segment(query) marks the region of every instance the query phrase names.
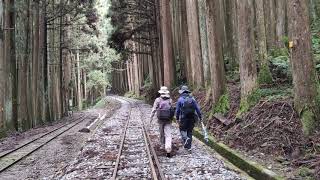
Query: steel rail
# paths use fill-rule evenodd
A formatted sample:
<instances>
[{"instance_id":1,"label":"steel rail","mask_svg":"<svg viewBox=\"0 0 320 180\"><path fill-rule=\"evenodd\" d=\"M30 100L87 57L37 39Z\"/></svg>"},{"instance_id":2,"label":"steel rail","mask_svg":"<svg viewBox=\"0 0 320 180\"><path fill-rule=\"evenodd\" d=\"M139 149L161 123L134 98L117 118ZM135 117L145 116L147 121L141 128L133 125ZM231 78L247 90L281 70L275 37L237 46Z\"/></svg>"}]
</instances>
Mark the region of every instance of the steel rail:
<instances>
[{"instance_id":1,"label":"steel rail","mask_svg":"<svg viewBox=\"0 0 320 180\"><path fill-rule=\"evenodd\" d=\"M158 180L157 174L155 169L155 165L154 165L151 153L149 147L149 145L151 146L148 141L147 135L147 131L146 133L143 123L142 125L144 138L146 146L147 153L148 155L149 163L151 168L152 176L154 180Z\"/></svg>"},{"instance_id":2,"label":"steel rail","mask_svg":"<svg viewBox=\"0 0 320 180\"><path fill-rule=\"evenodd\" d=\"M121 140L120 146L119 149L117 158L115 166L113 173L112 179L115 180L116 180L118 170L121 158L122 152L124 146L124 142L125 140L126 134L128 127L129 122L131 114L131 107L130 105L130 110L128 115L127 120L123 133Z\"/></svg>"},{"instance_id":3,"label":"steel rail","mask_svg":"<svg viewBox=\"0 0 320 180\"><path fill-rule=\"evenodd\" d=\"M83 116L72 122L68 124L61 126L58 128L45 134L40 137L25 144L13 150L5 155L1 156L0 161L0 173L6 170L23 159L39 149L50 142L69 130L79 124L85 120L86 120L87 116L85 115L83 115ZM12 159L6 160L5 158L11 154L21 151L24 152L23 149L24 148L38 140L41 140L42 138L45 140L44 137L49 135L54 132L55 132L64 127L67 127L65 130L63 130L57 134L54 135L44 142L40 142L40 144L35 146L37 148L32 148L32 150L28 152L27 152L20 157L16 159ZM5 164L1 161L3 161L8 164L2 165ZM71 125L68 128L67 126ZM9 161L12 160L12 162Z\"/></svg>"},{"instance_id":4,"label":"steel rail","mask_svg":"<svg viewBox=\"0 0 320 180\"><path fill-rule=\"evenodd\" d=\"M161 169L160 162L157 155L155 150L153 146L152 145L151 139L147 130L144 125L144 121L143 123L143 129L146 135L147 140L150 146L152 156L154 160L155 165L157 168L159 177L161 180L165 180L166 179L164 174ZM141 120L143 119L143 115L144 115L143 111L141 111L141 107L139 107L139 108L141 112Z\"/></svg>"},{"instance_id":5,"label":"steel rail","mask_svg":"<svg viewBox=\"0 0 320 180\"><path fill-rule=\"evenodd\" d=\"M152 146L149 135L144 125L144 121L142 120L142 116L143 112L141 110L140 106L138 106L140 113L141 111L140 115L142 123L140 127L141 127L144 139L144 143L146 148L147 153L150 167L151 171L151 175L152 179L157 180L160 178L161 180L165 180L164 175L160 170L160 164L154 149ZM116 180L122 153L126 136L127 131L129 127L129 123L132 109L132 106L130 106L131 109L127 121L122 137L120 145L119 152L117 158L116 165L114 169L112 180ZM132 103L127 99L119 97L121 99L127 101L131 105Z\"/></svg>"},{"instance_id":6,"label":"steel rail","mask_svg":"<svg viewBox=\"0 0 320 180\"><path fill-rule=\"evenodd\" d=\"M27 145L28 145L41 138L58 130L61 128L81 119L81 117L73 121L68 124L64 124L50 131L43 134L38 137L36 137L36 138L29 141L19 146L18 147L8 151L2 154L0 152L0 159L7 155L12 153L13 152L18 150L26 146Z\"/></svg>"}]
</instances>

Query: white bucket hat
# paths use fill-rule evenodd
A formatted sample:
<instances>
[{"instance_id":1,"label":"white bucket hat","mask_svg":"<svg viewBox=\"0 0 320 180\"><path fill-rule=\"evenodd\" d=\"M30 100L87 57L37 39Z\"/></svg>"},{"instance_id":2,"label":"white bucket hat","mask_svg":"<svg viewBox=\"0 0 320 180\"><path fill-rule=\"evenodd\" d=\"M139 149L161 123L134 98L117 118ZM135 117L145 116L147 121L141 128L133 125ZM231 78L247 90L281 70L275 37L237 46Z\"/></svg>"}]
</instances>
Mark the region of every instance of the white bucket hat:
<instances>
[{"instance_id":1,"label":"white bucket hat","mask_svg":"<svg viewBox=\"0 0 320 180\"><path fill-rule=\"evenodd\" d=\"M167 87L166 86L162 86L158 92L161 94L169 94L170 93Z\"/></svg>"}]
</instances>

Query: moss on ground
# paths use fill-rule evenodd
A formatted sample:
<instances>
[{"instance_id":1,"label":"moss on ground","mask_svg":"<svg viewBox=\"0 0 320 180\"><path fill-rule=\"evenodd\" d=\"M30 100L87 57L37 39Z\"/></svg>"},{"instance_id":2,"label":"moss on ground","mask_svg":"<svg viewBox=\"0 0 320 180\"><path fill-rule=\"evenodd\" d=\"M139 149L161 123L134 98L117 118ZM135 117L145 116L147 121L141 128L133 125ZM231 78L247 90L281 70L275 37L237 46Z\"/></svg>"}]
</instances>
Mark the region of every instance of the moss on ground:
<instances>
[{"instance_id":1,"label":"moss on ground","mask_svg":"<svg viewBox=\"0 0 320 180\"><path fill-rule=\"evenodd\" d=\"M254 162L249 161L242 157L239 153L222 143L218 143L215 139L215 138L209 135L209 139L207 143L208 146L212 148L218 153L229 161L236 166L247 173L252 177L257 179L266 180L279 180L284 179L271 171ZM201 134L199 129L195 129L194 131L194 135L199 139L204 142L206 142L205 141L202 134Z\"/></svg>"},{"instance_id":2,"label":"moss on ground","mask_svg":"<svg viewBox=\"0 0 320 180\"><path fill-rule=\"evenodd\" d=\"M260 98L261 100L262 95L259 89L255 90L250 94L246 97L244 99L243 97L240 103L239 112L238 110L237 117L238 117L249 111L249 109L259 102Z\"/></svg>"},{"instance_id":3,"label":"moss on ground","mask_svg":"<svg viewBox=\"0 0 320 180\"><path fill-rule=\"evenodd\" d=\"M260 70L259 72L258 79L258 83L261 84L268 84L272 83L273 79L272 81L272 75L268 66L266 65L262 65Z\"/></svg>"},{"instance_id":4,"label":"moss on ground","mask_svg":"<svg viewBox=\"0 0 320 180\"><path fill-rule=\"evenodd\" d=\"M0 139L6 137L7 136L7 132L3 129L5 128L1 128L0 131Z\"/></svg>"},{"instance_id":5,"label":"moss on ground","mask_svg":"<svg viewBox=\"0 0 320 180\"><path fill-rule=\"evenodd\" d=\"M214 105L212 112L213 114L217 113L221 113L223 114L227 113L230 107L230 100L229 95L230 94L226 93L220 97L218 102Z\"/></svg>"},{"instance_id":6,"label":"moss on ground","mask_svg":"<svg viewBox=\"0 0 320 180\"><path fill-rule=\"evenodd\" d=\"M310 169L306 167L300 167L298 171L299 176L303 177L308 180L315 180L315 178L313 176L313 171Z\"/></svg>"},{"instance_id":7,"label":"moss on ground","mask_svg":"<svg viewBox=\"0 0 320 180\"><path fill-rule=\"evenodd\" d=\"M304 134L308 136L311 135L316 127L316 117L314 113L311 108L306 108L301 114L301 120Z\"/></svg>"},{"instance_id":8,"label":"moss on ground","mask_svg":"<svg viewBox=\"0 0 320 180\"><path fill-rule=\"evenodd\" d=\"M240 103L240 107L238 113L237 112L237 117L239 117L250 110L250 108L251 108L259 102L262 98L266 98L268 100L272 100L290 96L292 95L291 89L286 87L284 88L271 88L257 89L255 90L249 95L245 98L242 99Z\"/></svg>"},{"instance_id":9,"label":"moss on ground","mask_svg":"<svg viewBox=\"0 0 320 180\"><path fill-rule=\"evenodd\" d=\"M136 95L134 92L130 91L128 92L123 96L125 97L139 100L145 100L142 96Z\"/></svg>"},{"instance_id":10,"label":"moss on ground","mask_svg":"<svg viewBox=\"0 0 320 180\"><path fill-rule=\"evenodd\" d=\"M100 99L94 106L94 108L104 108L108 102L107 100L103 98L104 99Z\"/></svg>"},{"instance_id":11,"label":"moss on ground","mask_svg":"<svg viewBox=\"0 0 320 180\"><path fill-rule=\"evenodd\" d=\"M134 96L134 92L133 91L129 91L125 93L124 96L125 97L130 98Z\"/></svg>"}]
</instances>

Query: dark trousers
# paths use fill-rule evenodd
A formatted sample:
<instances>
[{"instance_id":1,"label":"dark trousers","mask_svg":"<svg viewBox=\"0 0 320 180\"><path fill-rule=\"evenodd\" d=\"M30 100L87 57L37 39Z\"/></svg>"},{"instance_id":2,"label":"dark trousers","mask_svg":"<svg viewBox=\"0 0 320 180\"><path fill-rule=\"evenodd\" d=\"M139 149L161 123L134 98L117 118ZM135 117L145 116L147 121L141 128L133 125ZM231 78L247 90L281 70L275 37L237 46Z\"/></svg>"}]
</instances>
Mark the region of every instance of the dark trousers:
<instances>
[{"instance_id":1,"label":"dark trousers","mask_svg":"<svg viewBox=\"0 0 320 180\"><path fill-rule=\"evenodd\" d=\"M180 131L184 146L184 148L189 149L191 148L192 142L192 134L195 123L195 120L193 119L181 119L180 124Z\"/></svg>"}]
</instances>

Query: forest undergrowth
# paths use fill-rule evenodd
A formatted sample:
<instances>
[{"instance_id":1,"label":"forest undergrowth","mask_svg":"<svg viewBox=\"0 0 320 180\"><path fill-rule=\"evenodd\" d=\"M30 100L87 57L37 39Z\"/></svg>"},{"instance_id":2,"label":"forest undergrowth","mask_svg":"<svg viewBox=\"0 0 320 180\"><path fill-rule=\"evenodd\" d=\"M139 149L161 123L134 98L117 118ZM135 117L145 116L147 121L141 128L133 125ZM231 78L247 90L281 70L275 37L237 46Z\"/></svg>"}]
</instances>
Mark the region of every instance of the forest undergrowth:
<instances>
[{"instance_id":1,"label":"forest undergrowth","mask_svg":"<svg viewBox=\"0 0 320 180\"><path fill-rule=\"evenodd\" d=\"M305 177L320 179L320 131L318 130L313 136L306 138L303 133L301 121L293 107L293 97L291 97L291 89L287 86L265 86L264 88L257 90L255 104L246 112L239 116L237 115L240 109L240 93L239 84L235 82L228 82L229 107L227 112L223 114L222 118L226 118L230 125L224 124L214 116L221 113L212 112L214 108L211 102L206 99L207 93L201 90L193 93L194 96L198 101L204 114L206 114L206 120L207 126L212 135L232 148L248 153L251 156L255 156L254 160L260 159L261 163L266 162L265 166L270 166L270 159L281 167L275 170L284 174L288 177ZM178 96L177 90L173 90L173 98L176 100Z\"/></svg>"}]
</instances>

